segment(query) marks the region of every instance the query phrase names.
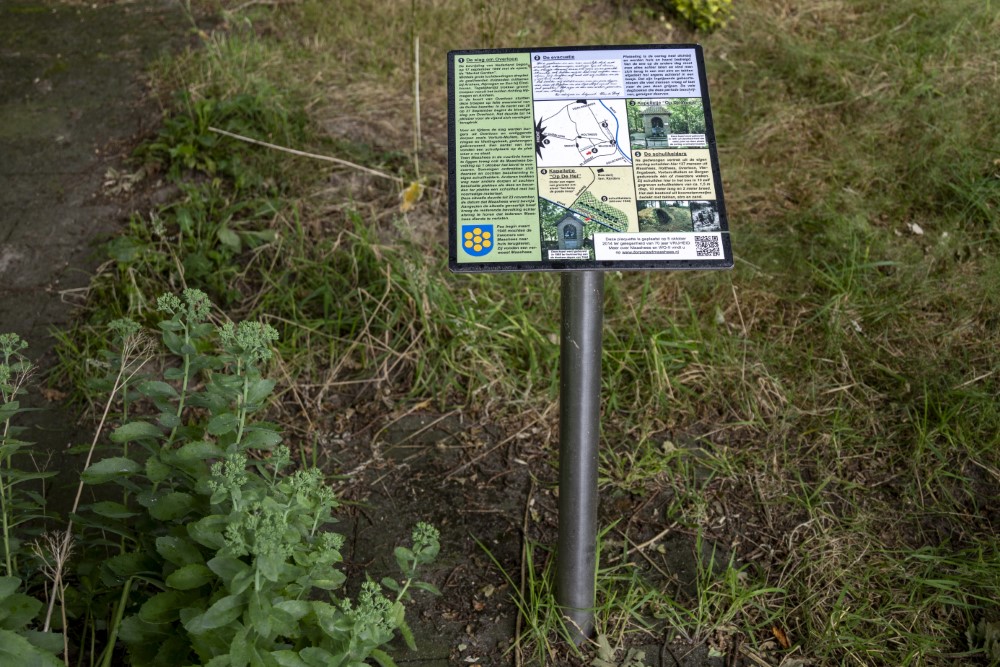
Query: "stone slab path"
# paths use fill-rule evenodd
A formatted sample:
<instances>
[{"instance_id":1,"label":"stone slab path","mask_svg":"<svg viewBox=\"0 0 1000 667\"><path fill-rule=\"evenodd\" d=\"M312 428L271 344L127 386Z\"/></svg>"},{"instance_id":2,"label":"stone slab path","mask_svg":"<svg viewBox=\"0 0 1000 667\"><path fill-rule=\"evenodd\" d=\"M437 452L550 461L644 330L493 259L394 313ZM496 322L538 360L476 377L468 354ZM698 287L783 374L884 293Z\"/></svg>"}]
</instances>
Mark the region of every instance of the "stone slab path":
<instances>
[{"instance_id":1,"label":"stone slab path","mask_svg":"<svg viewBox=\"0 0 1000 667\"><path fill-rule=\"evenodd\" d=\"M90 433L79 433L75 414L59 403L45 400L40 387L54 359L52 330L67 325L102 257L98 245L127 219L131 203L107 197L101 192L108 167L121 168L139 138L154 129L161 113L148 94L143 76L152 60L168 49L179 49L189 37L191 24L176 1L158 0L75 2L0 0L0 333L15 332L30 343L27 352L40 371L22 404L41 410L18 416L18 424L29 428L22 438L37 443L39 451L49 453L51 468L75 472L81 463L64 454L67 446L90 440ZM55 484L53 502L60 508L61 484Z\"/></svg>"},{"instance_id":2,"label":"stone slab path","mask_svg":"<svg viewBox=\"0 0 1000 667\"><path fill-rule=\"evenodd\" d=\"M109 167L120 167L139 137L156 123L159 111L149 101L142 76L150 62L166 49L179 47L190 25L177 2L151 1L116 4L14 2L0 1L0 332L14 331L29 341L31 357L40 358L52 347L50 328L64 326L101 258L95 251L94 242L115 230L127 213L123 204L102 196L103 178Z\"/></svg>"}]
</instances>

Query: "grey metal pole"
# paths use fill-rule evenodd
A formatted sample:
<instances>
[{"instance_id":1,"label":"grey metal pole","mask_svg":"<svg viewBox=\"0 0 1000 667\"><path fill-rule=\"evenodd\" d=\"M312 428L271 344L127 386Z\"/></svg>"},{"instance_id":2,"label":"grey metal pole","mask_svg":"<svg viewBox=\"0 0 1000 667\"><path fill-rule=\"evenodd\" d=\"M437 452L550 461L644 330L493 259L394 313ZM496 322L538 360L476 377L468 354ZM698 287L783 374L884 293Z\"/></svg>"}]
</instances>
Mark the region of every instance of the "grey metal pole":
<instances>
[{"instance_id":1,"label":"grey metal pole","mask_svg":"<svg viewBox=\"0 0 1000 667\"><path fill-rule=\"evenodd\" d=\"M560 364L560 459L557 570L557 600L573 640L578 645L590 637L594 629L594 620L596 563L598 450L600 415L600 384L603 313L604 277L600 271L564 272L561 285L562 313Z\"/></svg>"}]
</instances>

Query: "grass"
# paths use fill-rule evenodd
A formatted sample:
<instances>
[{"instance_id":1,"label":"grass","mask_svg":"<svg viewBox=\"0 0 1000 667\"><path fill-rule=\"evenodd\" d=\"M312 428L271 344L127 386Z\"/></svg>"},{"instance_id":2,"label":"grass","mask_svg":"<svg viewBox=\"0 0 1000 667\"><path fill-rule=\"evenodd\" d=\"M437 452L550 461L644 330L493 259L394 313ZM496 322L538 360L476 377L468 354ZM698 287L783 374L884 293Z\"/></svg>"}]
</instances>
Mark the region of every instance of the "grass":
<instances>
[{"instance_id":1,"label":"grass","mask_svg":"<svg viewBox=\"0 0 1000 667\"><path fill-rule=\"evenodd\" d=\"M996 350L1000 347L1000 163L998 81L1000 10L990 2L905 0L896 3L741 0L727 29L697 37L637 4L570 0L512 5L463 0L403 3L305 1L227 12L225 27L205 37L202 48L160 65L156 80L171 114L143 159L184 182L180 199L151 215L136 215L124 236L109 245L109 262L92 287L86 316L61 337L63 374L79 379L107 321L127 312L141 319L149 311L144 296L185 285L205 288L236 317L264 317L281 331L282 405L295 414L320 414L334 397L349 401L379 394L490 417L501 426L544 412L557 397L558 281L546 275L455 277L447 274L442 245L446 204L445 50L541 44L701 41L705 49L737 264L726 274L611 274L607 278L603 383L602 494L664 501L657 520L717 546L699 575L698 595L676 600L649 588L645 560L632 559L604 572L606 635L618 637L658 613L693 638L741 637L764 660L776 657L772 628L784 629L795 652L819 665L916 665L989 664L965 630L1000 618L1000 496L1000 413ZM389 177L289 156L213 134L209 126L362 164ZM419 180L413 157L411 35L420 35L422 124ZM400 190L417 179L427 188L412 210L400 209ZM629 524L622 543L640 544L660 528ZM566 649L542 642L554 628L535 617L542 653Z\"/></svg>"}]
</instances>

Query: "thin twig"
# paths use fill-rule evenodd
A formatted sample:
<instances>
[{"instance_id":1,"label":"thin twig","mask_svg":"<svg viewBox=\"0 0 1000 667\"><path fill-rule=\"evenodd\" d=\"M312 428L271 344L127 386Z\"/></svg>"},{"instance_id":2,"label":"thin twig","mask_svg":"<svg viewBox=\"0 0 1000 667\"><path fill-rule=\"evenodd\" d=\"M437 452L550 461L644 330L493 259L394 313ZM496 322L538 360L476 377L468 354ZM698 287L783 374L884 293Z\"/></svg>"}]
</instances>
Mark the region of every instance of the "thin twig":
<instances>
[{"instance_id":1,"label":"thin twig","mask_svg":"<svg viewBox=\"0 0 1000 667\"><path fill-rule=\"evenodd\" d=\"M408 409L408 410L385 425L372 436L371 444L375 444L379 437L391 427L403 419L417 411L429 407L432 401L430 399L426 399Z\"/></svg>"},{"instance_id":2,"label":"thin twig","mask_svg":"<svg viewBox=\"0 0 1000 667\"><path fill-rule=\"evenodd\" d=\"M454 469L445 476L444 479L449 479L481 460L499 448L513 440L533 426L541 422L541 418L532 422L503 440L496 445L476 456L467 462Z\"/></svg>"},{"instance_id":3,"label":"thin twig","mask_svg":"<svg viewBox=\"0 0 1000 667\"><path fill-rule=\"evenodd\" d=\"M272 6L279 6L285 4L291 4L291 3L278 0L249 0L231 9L227 10L232 13L236 13L253 6L259 5Z\"/></svg>"},{"instance_id":4,"label":"thin twig","mask_svg":"<svg viewBox=\"0 0 1000 667\"><path fill-rule=\"evenodd\" d=\"M411 433L392 445L395 447L399 447L408 441L418 436L427 431L446 419L462 412L459 408L440 416L418 430ZM407 457L403 462L407 462L422 454L424 452L418 452Z\"/></svg>"},{"instance_id":5,"label":"thin twig","mask_svg":"<svg viewBox=\"0 0 1000 667\"><path fill-rule=\"evenodd\" d=\"M531 502L534 496L536 485L533 475L530 479L530 486L525 505L522 527L522 539L520 581L520 594L522 600L526 600L527 570L528 548L528 530ZM515 650L515 667L523 667L523 653L521 647L520 640L523 624L523 614L518 613L516 618L514 642Z\"/></svg>"},{"instance_id":6,"label":"thin twig","mask_svg":"<svg viewBox=\"0 0 1000 667\"><path fill-rule=\"evenodd\" d=\"M90 467L93 455L116 395L120 389L128 384L149 360L149 356L139 360L138 365L131 369L127 377L122 379L128 366L128 356L133 352L139 350L141 354L147 352L139 348L140 343L146 342L144 339L134 338L123 343L122 356L122 362L100 420L96 429L84 464L83 471ZM53 589L46 615L46 626L50 625L57 591L57 584L53 581ZM71 515L77 512L85 483L81 472L81 477L71 511ZM72 536L73 522L71 517L66 526L66 539L70 540Z\"/></svg>"},{"instance_id":7,"label":"thin twig","mask_svg":"<svg viewBox=\"0 0 1000 667\"><path fill-rule=\"evenodd\" d=\"M360 165L346 160L297 150L244 136L209 126L210 131L245 142L262 146L295 155L330 162L354 169L382 178L394 181L400 184L404 183L403 179L384 172Z\"/></svg>"},{"instance_id":8,"label":"thin twig","mask_svg":"<svg viewBox=\"0 0 1000 667\"><path fill-rule=\"evenodd\" d=\"M414 59L414 79L413 83L414 89L414 151L413 156L415 177L420 180L419 155L421 147L420 93L420 73L419 36L415 34L413 39Z\"/></svg>"},{"instance_id":9,"label":"thin twig","mask_svg":"<svg viewBox=\"0 0 1000 667\"><path fill-rule=\"evenodd\" d=\"M626 559L634 553L643 551L646 548L656 543L665 536L679 526L678 522L675 522L648 540L640 544L634 546L627 550L623 556ZM608 560L610 562L614 562L622 558L622 557L615 556Z\"/></svg>"}]
</instances>

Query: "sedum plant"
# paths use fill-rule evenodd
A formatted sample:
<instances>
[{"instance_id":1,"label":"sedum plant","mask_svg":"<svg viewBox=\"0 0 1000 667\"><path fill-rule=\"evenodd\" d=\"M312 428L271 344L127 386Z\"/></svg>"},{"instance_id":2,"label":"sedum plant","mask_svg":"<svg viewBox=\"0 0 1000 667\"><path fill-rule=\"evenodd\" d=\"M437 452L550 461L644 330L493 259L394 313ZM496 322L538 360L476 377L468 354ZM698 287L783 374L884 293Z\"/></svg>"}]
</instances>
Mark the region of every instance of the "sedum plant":
<instances>
[{"instance_id":1,"label":"sedum plant","mask_svg":"<svg viewBox=\"0 0 1000 667\"><path fill-rule=\"evenodd\" d=\"M119 641L125 646L130 664L141 666L205 665L211 667L277 666L312 667L361 666L370 658L385 666L395 664L382 648L399 631L410 645L414 642L405 622L405 603L412 589L437 590L416 578L418 568L431 562L439 550L437 530L423 523L414 530L412 546L396 549L402 580L385 579L391 598L377 582L365 581L354 600L343 593L346 577L339 569L343 536L330 531L338 501L318 468L291 471L291 455L275 425L256 418L276 385L262 373L278 335L271 326L258 322L211 324L212 305L204 293L190 288L179 297L168 293L157 300L158 309L166 318L158 324L163 343L177 361L157 379L144 379L131 372L123 383L128 336L137 335L138 326L125 322L115 323L124 352L108 355L112 390L120 392L122 421L109 435L117 450L83 470L82 481L90 487L119 487L119 492L98 492L104 500L80 507L74 517L86 551L102 553L79 564L75 613L107 631L103 651L98 652L91 632L91 664L110 665L120 661ZM128 419L129 405L138 401L153 406L152 416Z\"/></svg>"}]
</instances>

